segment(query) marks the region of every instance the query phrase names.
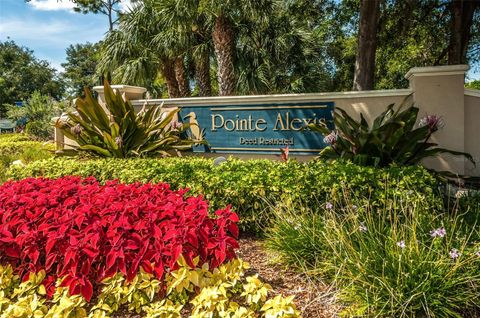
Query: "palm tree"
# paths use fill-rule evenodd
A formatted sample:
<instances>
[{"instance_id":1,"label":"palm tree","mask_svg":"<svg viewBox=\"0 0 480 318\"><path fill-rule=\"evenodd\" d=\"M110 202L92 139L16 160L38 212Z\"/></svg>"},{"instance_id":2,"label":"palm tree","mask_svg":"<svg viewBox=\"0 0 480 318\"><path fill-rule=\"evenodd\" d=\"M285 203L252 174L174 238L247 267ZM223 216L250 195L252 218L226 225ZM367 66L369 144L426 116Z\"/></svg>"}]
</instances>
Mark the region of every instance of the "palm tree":
<instances>
[{"instance_id":1,"label":"palm tree","mask_svg":"<svg viewBox=\"0 0 480 318\"><path fill-rule=\"evenodd\" d=\"M173 31L163 28L159 13L152 4L152 1L144 1L120 17L118 30L114 30L108 33L103 45L102 56L99 63L99 71L103 73L110 71L115 82L148 86L156 77L159 72L166 83L169 96L173 98L189 95L189 89L186 89L185 84L188 80L184 79L183 64L182 60L175 62L178 58L177 49L179 40Z\"/></svg>"},{"instance_id":2,"label":"palm tree","mask_svg":"<svg viewBox=\"0 0 480 318\"><path fill-rule=\"evenodd\" d=\"M268 19L267 13L271 14L272 10L272 0L201 0L199 7L199 12L205 15L209 21L213 25L212 34L212 38L214 46L217 63L217 78L219 85L219 95L234 95L236 89L235 60L236 44L239 25L251 23L253 21L263 21Z\"/></svg>"},{"instance_id":3,"label":"palm tree","mask_svg":"<svg viewBox=\"0 0 480 318\"><path fill-rule=\"evenodd\" d=\"M241 94L257 94L303 92L310 92L317 91L325 86L325 81L329 78L322 54L325 50L322 43L322 33L318 31L316 21L308 20L303 9L298 14L288 1L275 1L274 14L269 17L268 21L253 22L242 26L238 31L236 68L237 78L236 91ZM297 0L294 5L300 5Z\"/></svg>"},{"instance_id":4,"label":"palm tree","mask_svg":"<svg viewBox=\"0 0 480 318\"><path fill-rule=\"evenodd\" d=\"M212 92L210 76L210 58L211 46L210 36L211 28L207 23L205 15L199 12L199 0L154 0L153 3L158 13L165 28L174 31L180 45L176 49L187 57L192 57L195 71L195 78L200 96L211 96Z\"/></svg>"}]
</instances>

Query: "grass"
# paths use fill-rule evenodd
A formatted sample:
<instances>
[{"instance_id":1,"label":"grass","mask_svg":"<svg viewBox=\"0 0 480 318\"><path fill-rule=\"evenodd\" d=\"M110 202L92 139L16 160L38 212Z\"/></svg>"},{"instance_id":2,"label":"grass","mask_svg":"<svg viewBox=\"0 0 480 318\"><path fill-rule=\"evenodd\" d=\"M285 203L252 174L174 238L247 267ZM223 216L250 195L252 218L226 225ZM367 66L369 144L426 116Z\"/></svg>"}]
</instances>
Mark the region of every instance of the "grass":
<instances>
[{"instance_id":1,"label":"grass","mask_svg":"<svg viewBox=\"0 0 480 318\"><path fill-rule=\"evenodd\" d=\"M282 210L274 208L276 217L266 239L267 246L280 254L285 262L298 268L305 268L311 274L328 280L339 289L338 297L345 307L343 314L348 317L463 317L480 309L480 247L478 227L475 223L466 226L465 215L457 209L448 213L422 210L422 201L410 201L379 209L366 206L356 207L353 201L333 206L326 202L318 209L295 208ZM432 233L443 234L433 237Z\"/></svg>"}]
</instances>

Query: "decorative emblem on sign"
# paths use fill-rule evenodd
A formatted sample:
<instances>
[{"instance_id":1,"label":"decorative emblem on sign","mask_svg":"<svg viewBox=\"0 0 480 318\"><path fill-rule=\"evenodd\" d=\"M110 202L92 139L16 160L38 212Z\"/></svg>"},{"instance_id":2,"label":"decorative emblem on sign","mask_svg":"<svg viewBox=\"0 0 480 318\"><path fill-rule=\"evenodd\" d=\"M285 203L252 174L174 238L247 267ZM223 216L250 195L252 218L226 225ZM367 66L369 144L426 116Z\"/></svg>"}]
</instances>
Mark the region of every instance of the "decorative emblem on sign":
<instances>
[{"instance_id":1,"label":"decorative emblem on sign","mask_svg":"<svg viewBox=\"0 0 480 318\"><path fill-rule=\"evenodd\" d=\"M323 123L332 128L333 124L333 114L334 102L305 102L303 103L281 103L242 105L228 105L208 106L202 105L181 107L181 115L184 120L198 125L193 125L192 134L196 137L203 135L209 145L202 145L194 148L194 152L214 152L221 153L230 152L267 153L271 152L278 153L279 148L287 148L289 152L297 154L310 154L318 152L327 146L319 135L304 128L311 123Z\"/></svg>"}]
</instances>

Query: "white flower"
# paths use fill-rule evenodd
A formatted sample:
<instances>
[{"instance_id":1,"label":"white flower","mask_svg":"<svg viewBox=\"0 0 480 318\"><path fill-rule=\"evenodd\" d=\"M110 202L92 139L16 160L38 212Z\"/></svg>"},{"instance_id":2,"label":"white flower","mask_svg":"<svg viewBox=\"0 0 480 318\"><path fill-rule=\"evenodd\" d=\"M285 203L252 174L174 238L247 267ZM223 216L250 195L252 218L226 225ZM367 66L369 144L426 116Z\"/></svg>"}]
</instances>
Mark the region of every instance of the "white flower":
<instances>
[{"instance_id":1,"label":"white flower","mask_svg":"<svg viewBox=\"0 0 480 318\"><path fill-rule=\"evenodd\" d=\"M402 249L404 249L406 246L405 241L403 240L400 241L395 244Z\"/></svg>"},{"instance_id":2,"label":"white flower","mask_svg":"<svg viewBox=\"0 0 480 318\"><path fill-rule=\"evenodd\" d=\"M368 228L361 222L359 228L360 231L363 232L367 232Z\"/></svg>"}]
</instances>

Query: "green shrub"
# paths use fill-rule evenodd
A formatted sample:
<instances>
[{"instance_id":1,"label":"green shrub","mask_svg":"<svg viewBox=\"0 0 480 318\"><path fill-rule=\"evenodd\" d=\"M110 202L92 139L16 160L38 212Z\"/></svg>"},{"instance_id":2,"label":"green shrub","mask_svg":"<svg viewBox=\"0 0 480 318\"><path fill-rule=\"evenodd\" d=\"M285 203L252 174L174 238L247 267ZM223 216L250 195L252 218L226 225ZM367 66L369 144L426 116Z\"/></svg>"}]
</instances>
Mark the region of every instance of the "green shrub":
<instances>
[{"instance_id":1,"label":"green shrub","mask_svg":"<svg viewBox=\"0 0 480 318\"><path fill-rule=\"evenodd\" d=\"M52 156L52 152L54 149L54 145L51 143L45 143L31 140L19 141L10 141L4 142L0 139L0 161L7 165L14 161L19 159L26 163L31 162L37 160L46 159Z\"/></svg>"},{"instance_id":2,"label":"green shrub","mask_svg":"<svg viewBox=\"0 0 480 318\"><path fill-rule=\"evenodd\" d=\"M7 142L30 141L32 139L29 135L20 133L9 133L7 134L0 134L0 143Z\"/></svg>"},{"instance_id":3,"label":"green shrub","mask_svg":"<svg viewBox=\"0 0 480 318\"><path fill-rule=\"evenodd\" d=\"M54 130L52 123L52 118L56 116L60 116L63 111L69 108L68 103L58 102L54 101L51 97L44 95L37 91L34 91L25 104L21 107L14 105L8 105L7 117L12 120L16 121L27 120L26 131L33 136L38 137L36 138L47 140L53 137Z\"/></svg>"},{"instance_id":4,"label":"green shrub","mask_svg":"<svg viewBox=\"0 0 480 318\"><path fill-rule=\"evenodd\" d=\"M53 155L54 145L50 143L45 143L32 140L28 135L22 134L4 134L0 136L0 184L7 179L7 169L12 162L16 160L21 160L24 164L38 160L50 158Z\"/></svg>"},{"instance_id":5,"label":"green shrub","mask_svg":"<svg viewBox=\"0 0 480 318\"><path fill-rule=\"evenodd\" d=\"M300 200L312 204L330 198L351 197L358 201L360 205L371 201L374 206L382 207L393 202L400 202L396 198L408 201L410 190L422 190L425 205L431 209L439 207L441 203L436 196L436 180L425 169L418 167L376 169L369 167L361 167L350 163L317 161L305 163L290 161L285 163L267 160L252 160L244 161L232 159L218 166L213 165L213 160L196 157L149 159L106 159L84 160L60 158L34 162L23 168L12 167L9 172L10 178L19 179L31 176L59 177L68 175L93 176L102 182L112 179L118 179L124 183L141 182L168 182L174 188L184 187L189 188L193 194L201 194L208 200L214 209L230 204L240 215L243 230L253 230L258 231L260 226L265 226L270 204L287 207ZM385 184L391 186L385 191Z\"/></svg>"},{"instance_id":6,"label":"green shrub","mask_svg":"<svg viewBox=\"0 0 480 318\"><path fill-rule=\"evenodd\" d=\"M283 259L292 265L303 267L313 273L332 279L339 290L339 299L345 303L345 317L460 317L468 312L480 309L480 242L475 240L476 234L473 226L467 233L456 215L427 213L422 196L415 197L412 193L412 200L402 203L401 208L388 207L381 209L344 203L337 205L324 204L321 209L314 209L298 214L296 209L286 210L276 210L277 217L267 235L267 246L280 253Z\"/></svg>"}]
</instances>

